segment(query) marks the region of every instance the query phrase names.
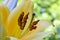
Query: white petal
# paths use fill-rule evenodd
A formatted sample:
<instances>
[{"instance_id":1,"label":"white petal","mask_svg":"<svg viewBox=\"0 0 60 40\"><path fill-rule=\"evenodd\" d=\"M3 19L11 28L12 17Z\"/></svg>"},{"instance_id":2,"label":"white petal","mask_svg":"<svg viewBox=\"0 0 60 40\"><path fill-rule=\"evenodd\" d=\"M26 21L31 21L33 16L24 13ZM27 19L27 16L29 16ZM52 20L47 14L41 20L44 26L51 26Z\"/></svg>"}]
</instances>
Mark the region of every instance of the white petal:
<instances>
[{"instance_id":1,"label":"white petal","mask_svg":"<svg viewBox=\"0 0 60 40\"><path fill-rule=\"evenodd\" d=\"M35 26L37 26L37 30L42 31L43 31L51 25L51 22L47 21L46 21L40 20L42 21L39 21L37 25Z\"/></svg>"},{"instance_id":2,"label":"white petal","mask_svg":"<svg viewBox=\"0 0 60 40\"><path fill-rule=\"evenodd\" d=\"M7 39L8 38L11 40L19 40L17 38L13 37L10 36L9 38L7 35Z\"/></svg>"},{"instance_id":3,"label":"white petal","mask_svg":"<svg viewBox=\"0 0 60 40\"><path fill-rule=\"evenodd\" d=\"M53 31L50 31L46 32L39 32L31 34L25 36L20 40L29 40L27 39L32 40L41 40L49 35L53 33Z\"/></svg>"}]
</instances>

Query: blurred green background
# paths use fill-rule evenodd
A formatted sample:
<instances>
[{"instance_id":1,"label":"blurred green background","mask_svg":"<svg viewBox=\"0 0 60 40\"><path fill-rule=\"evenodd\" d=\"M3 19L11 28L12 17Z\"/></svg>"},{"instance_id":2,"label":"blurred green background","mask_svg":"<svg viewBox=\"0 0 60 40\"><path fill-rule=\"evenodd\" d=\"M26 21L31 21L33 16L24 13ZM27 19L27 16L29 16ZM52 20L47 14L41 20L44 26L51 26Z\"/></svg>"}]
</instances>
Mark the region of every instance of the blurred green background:
<instances>
[{"instance_id":1,"label":"blurred green background","mask_svg":"<svg viewBox=\"0 0 60 40\"><path fill-rule=\"evenodd\" d=\"M53 23L54 27L52 28L48 28L51 29L56 33L54 35L52 34L42 40L60 40L60 0L33 0L34 4L34 12L36 15L35 14L35 19L45 20L50 21Z\"/></svg>"},{"instance_id":2,"label":"blurred green background","mask_svg":"<svg viewBox=\"0 0 60 40\"><path fill-rule=\"evenodd\" d=\"M48 28L51 29L56 33L54 35L52 34L42 40L60 40L60 0L32 0L34 3L34 12L36 15L35 16L35 20L39 20L37 19L50 21L53 23L54 27L52 28ZM18 5L20 2L20 0L18 0ZM0 2L3 2L3 0L0 0Z\"/></svg>"}]
</instances>

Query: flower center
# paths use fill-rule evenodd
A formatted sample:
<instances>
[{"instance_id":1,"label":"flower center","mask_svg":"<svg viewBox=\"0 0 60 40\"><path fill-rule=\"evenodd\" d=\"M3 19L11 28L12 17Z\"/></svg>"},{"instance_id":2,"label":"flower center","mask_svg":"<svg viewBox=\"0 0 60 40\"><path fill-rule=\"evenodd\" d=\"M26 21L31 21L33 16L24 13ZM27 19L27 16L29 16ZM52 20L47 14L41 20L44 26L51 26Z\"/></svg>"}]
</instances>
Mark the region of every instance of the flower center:
<instances>
[{"instance_id":1,"label":"flower center","mask_svg":"<svg viewBox=\"0 0 60 40\"><path fill-rule=\"evenodd\" d=\"M22 12L19 17L18 20L18 25L19 25L21 30L23 30L26 24L28 18L29 12L24 16L24 12ZM31 22L29 28L30 31L37 28L36 24L40 21L38 20L33 22L33 19L35 15L33 12Z\"/></svg>"}]
</instances>

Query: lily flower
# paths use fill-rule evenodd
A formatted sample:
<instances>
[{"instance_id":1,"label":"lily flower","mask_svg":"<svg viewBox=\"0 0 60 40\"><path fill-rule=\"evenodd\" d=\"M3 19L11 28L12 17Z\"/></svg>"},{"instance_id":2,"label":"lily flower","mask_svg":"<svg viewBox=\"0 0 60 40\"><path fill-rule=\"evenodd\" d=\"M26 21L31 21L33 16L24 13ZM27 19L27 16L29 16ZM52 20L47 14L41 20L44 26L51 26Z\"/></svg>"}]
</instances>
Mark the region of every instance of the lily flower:
<instances>
[{"instance_id":1,"label":"lily flower","mask_svg":"<svg viewBox=\"0 0 60 40\"><path fill-rule=\"evenodd\" d=\"M39 20L34 21L33 19L35 14L33 12L33 8L34 6L32 1L30 0L22 0L21 4L15 8L11 13L9 10L9 8L4 5L0 5L0 20L1 18L0 24L2 24L6 31L8 35L5 37L9 37L10 39L13 38L13 40L16 40L14 39L19 40L41 40L50 34L54 33L51 31L49 31L45 32L45 29L49 27L51 25L53 25L51 23L47 21Z\"/></svg>"}]
</instances>

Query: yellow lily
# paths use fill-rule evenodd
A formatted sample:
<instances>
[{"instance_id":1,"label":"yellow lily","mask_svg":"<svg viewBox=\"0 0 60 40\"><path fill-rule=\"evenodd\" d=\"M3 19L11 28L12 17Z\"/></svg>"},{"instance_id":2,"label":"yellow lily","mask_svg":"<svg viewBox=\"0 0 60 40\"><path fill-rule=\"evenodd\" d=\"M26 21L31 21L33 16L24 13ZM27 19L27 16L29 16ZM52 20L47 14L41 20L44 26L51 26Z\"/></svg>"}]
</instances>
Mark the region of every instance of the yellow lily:
<instances>
[{"instance_id":1,"label":"yellow lily","mask_svg":"<svg viewBox=\"0 0 60 40\"><path fill-rule=\"evenodd\" d=\"M51 25L51 23L47 21L41 21L43 20L39 21L39 19L36 24L33 23L37 22L33 20L34 15L33 15L32 11L33 13L33 2L30 0L22 0L21 4L18 6L11 12L9 10L5 5L0 5L0 16L1 22L0 23L2 23L3 24L5 29L6 29L8 36L6 37L13 38L15 39L13 40L17 39L15 40L29 40L27 39L32 40L36 40L34 39L38 40L36 39L41 40L45 37L52 33L52 32L47 33L49 32L44 32L44 31L47 27ZM32 26L32 24L33 24L33 25ZM22 25L22 26L21 27L21 25ZM33 26L34 26L34 27L33 28ZM46 35L45 36L45 34L46 34Z\"/></svg>"}]
</instances>

